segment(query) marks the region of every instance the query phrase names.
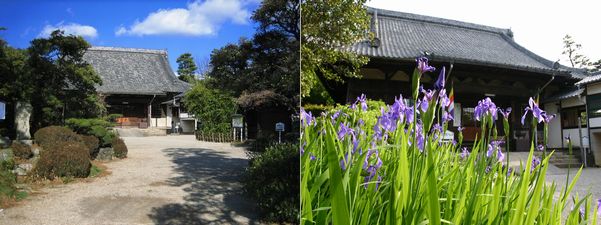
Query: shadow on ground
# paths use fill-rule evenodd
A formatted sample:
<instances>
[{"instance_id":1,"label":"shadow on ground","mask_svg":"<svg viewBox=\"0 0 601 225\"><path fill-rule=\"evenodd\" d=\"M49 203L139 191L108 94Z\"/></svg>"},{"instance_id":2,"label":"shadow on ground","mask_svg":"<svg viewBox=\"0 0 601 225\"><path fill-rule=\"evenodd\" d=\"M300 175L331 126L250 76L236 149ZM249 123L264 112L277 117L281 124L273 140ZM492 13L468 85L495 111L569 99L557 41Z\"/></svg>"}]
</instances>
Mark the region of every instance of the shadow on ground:
<instances>
[{"instance_id":1,"label":"shadow on ground","mask_svg":"<svg viewBox=\"0 0 601 225\"><path fill-rule=\"evenodd\" d=\"M224 152L199 148L170 148L164 150L176 165L175 169L181 176L171 178L167 181L168 185L183 186L188 195L183 204L169 204L153 208L149 217L157 224L256 224L260 224L257 220L257 210L252 202L243 196L241 182L244 170L248 163L247 159L231 158Z\"/></svg>"}]
</instances>

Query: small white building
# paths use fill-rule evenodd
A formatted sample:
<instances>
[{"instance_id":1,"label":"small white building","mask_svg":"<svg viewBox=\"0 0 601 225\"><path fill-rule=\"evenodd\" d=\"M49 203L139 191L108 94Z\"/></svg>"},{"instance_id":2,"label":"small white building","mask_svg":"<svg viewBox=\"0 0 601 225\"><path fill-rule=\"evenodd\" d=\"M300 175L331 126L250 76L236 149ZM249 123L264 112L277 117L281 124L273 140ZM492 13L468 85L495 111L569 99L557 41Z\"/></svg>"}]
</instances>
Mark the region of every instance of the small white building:
<instances>
[{"instance_id":1,"label":"small white building","mask_svg":"<svg viewBox=\"0 0 601 225\"><path fill-rule=\"evenodd\" d=\"M601 166L601 73L596 73L585 77L574 86L567 89L556 95L543 100L543 106L545 111L549 114L556 114L557 117L549 124L548 145L549 148L567 148L568 146L566 137L570 137L573 147L583 147L587 149L587 156L593 156L596 166Z\"/></svg>"}]
</instances>

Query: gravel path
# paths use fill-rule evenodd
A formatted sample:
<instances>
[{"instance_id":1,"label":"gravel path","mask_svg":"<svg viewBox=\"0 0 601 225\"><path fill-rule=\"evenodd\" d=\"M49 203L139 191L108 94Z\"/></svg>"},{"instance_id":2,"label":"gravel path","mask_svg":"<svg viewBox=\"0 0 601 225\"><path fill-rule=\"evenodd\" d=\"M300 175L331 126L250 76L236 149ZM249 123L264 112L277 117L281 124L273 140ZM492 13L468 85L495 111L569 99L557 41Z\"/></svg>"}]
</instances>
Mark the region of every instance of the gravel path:
<instances>
[{"instance_id":1,"label":"gravel path","mask_svg":"<svg viewBox=\"0 0 601 225\"><path fill-rule=\"evenodd\" d=\"M241 186L239 182L247 162L243 149L224 144L201 142L195 140L193 136L180 136L146 137L130 137L124 138L129 150L128 159L113 161L105 164L113 174L99 178L90 183L83 182L44 188L44 194L29 197L24 204L0 212L0 224L258 224L254 206L241 194Z\"/></svg>"}]
</instances>

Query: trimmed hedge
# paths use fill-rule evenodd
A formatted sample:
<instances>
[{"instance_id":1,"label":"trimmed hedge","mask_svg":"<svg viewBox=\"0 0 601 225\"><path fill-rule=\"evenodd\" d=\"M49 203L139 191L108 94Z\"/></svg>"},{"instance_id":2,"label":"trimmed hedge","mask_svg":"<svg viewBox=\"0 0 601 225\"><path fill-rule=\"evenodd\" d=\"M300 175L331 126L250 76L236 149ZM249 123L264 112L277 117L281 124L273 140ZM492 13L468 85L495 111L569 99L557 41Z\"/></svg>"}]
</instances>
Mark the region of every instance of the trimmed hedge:
<instances>
[{"instance_id":1,"label":"trimmed hedge","mask_svg":"<svg viewBox=\"0 0 601 225\"><path fill-rule=\"evenodd\" d=\"M113 140L112 144L114 152L114 156L118 158L122 159L127 157L128 150L127 147L124 142L123 139L119 138L117 138Z\"/></svg>"},{"instance_id":2,"label":"trimmed hedge","mask_svg":"<svg viewBox=\"0 0 601 225\"><path fill-rule=\"evenodd\" d=\"M276 144L269 147L262 153L257 155L251 154L251 158L244 183L245 191L255 199L259 208L266 218L271 221L297 223L298 221L300 196L299 185L300 176L299 165L299 144L284 143L286 144Z\"/></svg>"},{"instance_id":3,"label":"trimmed hedge","mask_svg":"<svg viewBox=\"0 0 601 225\"><path fill-rule=\"evenodd\" d=\"M45 127L38 130L34 135L35 142L43 148L46 149L49 147L53 146L58 142L83 142L82 137L69 129L69 128L57 126L48 126L50 127Z\"/></svg>"},{"instance_id":4,"label":"trimmed hedge","mask_svg":"<svg viewBox=\"0 0 601 225\"><path fill-rule=\"evenodd\" d=\"M31 146L30 146L26 144L16 141L12 143L13 144L9 147L12 149L13 153L14 156L23 159L28 159L32 157L33 156L33 152L32 151Z\"/></svg>"},{"instance_id":5,"label":"trimmed hedge","mask_svg":"<svg viewBox=\"0 0 601 225\"><path fill-rule=\"evenodd\" d=\"M43 146L43 150L40 154L40 158L34 170L36 175L50 179L57 177L87 177L89 174L91 165L89 157L89 149L80 141L55 141L57 142L52 142Z\"/></svg>"},{"instance_id":6,"label":"trimmed hedge","mask_svg":"<svg viewBox=\"0 0 601 225\"><path fill-rule=\"evenodd\" d=\"M99 148L99 141L97 137L89 135L81 135L81 139L82 139L84 145L88 148L89 154L90 159L94 159L96 156L98 152Z\"/></svg>"},{"instance_id":7,"label":"trimmed hedge","mask_svg":"<svg viewBox=\"0 0 601 225\"><path fill-rule=\"evenodd\" d=\"M100 146L104 147L108 147L116 136L113 132L111 132L108 128L113 126L115 124L103 119L88 119L70 118L65 121L65 125L70 128L74 131L79 134L86 135L92 135L96 137L100 140ZM115 115L106 119L111 120L116 116L120 116L115 114L110 115Z\"/></svg>"}]
</instances>

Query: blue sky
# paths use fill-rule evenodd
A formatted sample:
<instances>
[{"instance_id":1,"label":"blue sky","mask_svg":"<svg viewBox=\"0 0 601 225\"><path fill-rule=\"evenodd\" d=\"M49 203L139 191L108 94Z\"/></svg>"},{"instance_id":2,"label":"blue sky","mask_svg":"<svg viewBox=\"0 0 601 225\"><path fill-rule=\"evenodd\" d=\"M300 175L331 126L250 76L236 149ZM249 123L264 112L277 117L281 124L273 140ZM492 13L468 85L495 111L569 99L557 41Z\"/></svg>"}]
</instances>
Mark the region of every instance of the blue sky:
<instances>
[{"instance_id":1,"label":"blue sky","mask_svg":"<svg viewBox=\"0 0 601 225\"><path fill-rule=\"evenodd\" d=\"M213 49L221 47L229 43L235 43L242 37L252 37L257 26L249 18L259 4L259 0L207 0L185 1L161 1L157 0L143 1L126 0L94 1L33 1L29 0L21 1L0 1L0 27L6 27L7 31L0 31L0 37L16 48L27 48L34 38L47 36L49 32L58 28L72 34L81 35L94 46L101 46L158 49L167 49L170 63L175 72L177 66L175 59L183 53L190 52L198 63L207 62Z\"/></svg>"}]
</instances>

